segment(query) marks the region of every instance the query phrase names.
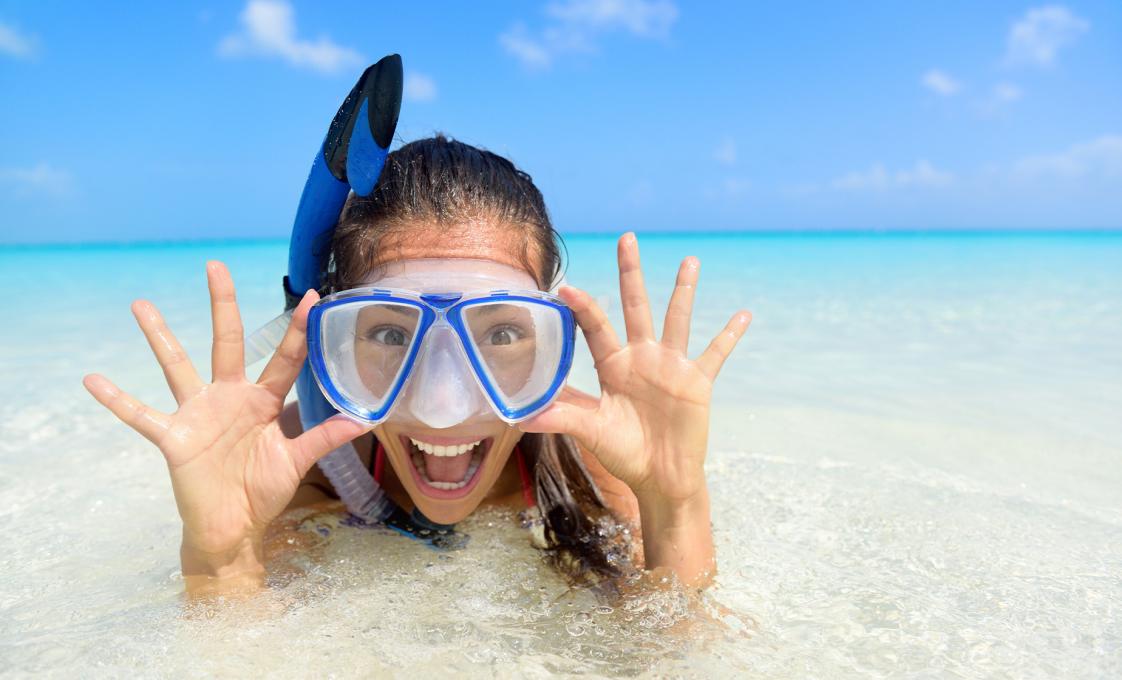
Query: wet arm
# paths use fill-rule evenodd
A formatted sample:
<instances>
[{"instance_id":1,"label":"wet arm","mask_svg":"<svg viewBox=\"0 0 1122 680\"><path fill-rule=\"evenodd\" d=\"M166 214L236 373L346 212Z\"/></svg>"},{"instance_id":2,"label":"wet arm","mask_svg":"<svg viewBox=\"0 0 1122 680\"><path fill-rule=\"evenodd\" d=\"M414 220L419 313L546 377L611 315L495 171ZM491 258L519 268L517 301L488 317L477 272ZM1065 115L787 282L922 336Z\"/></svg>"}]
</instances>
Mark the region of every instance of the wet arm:
<instances>
[{"instance_id":1,"label":"wet arm","mask_svg":"<svg viewBox=\"0 0 1122 680\"><path fill-rule=\"evenodd\" d=\"M715 572L715 552L713 546L708 493L706 488L692 501L672 506L660 500L651 500L643 504L625 483L610 474L595 456L582 447L581 452L584 462L610 510L621 520L641 531L642 543L637 546L635 557L637 564L653 570L668 568L675 572L685 584L702 586L707 585Z\"/></svg>"},{"instance_id":2,"label":"wet arm","mask_svg":"<svg viewBox=\"0 0 1122 680\"><path fill-rule=\"evenodd\" d=\"M691 499L671 504L662 499L637 498L640 513L646 568L652 570L667 568L675 572L685 585L703 587L710 583L716 571L716 565L711 526L710 505L707 489L703 489Z\"/></svg>"}]
</instances>

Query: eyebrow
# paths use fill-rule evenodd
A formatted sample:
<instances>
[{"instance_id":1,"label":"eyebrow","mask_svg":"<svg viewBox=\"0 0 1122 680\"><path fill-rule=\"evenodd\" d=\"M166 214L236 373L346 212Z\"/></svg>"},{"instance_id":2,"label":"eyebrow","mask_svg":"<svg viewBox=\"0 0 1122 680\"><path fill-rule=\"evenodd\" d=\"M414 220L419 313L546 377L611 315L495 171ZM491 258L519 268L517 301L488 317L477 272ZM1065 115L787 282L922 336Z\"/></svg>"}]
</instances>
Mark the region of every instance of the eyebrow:
<instances>
[{"instance_id":1,"label":"eyebrow","mask_svg":"<svg viewBox=\"0 0 1122 680\"><path fill-rule=\"evenodd\" d=\"M404 305L386 304L378 306L379 312L389 312L396 315L407 318L414 322L420 315L418 310L412 307Z\"/></svg>"},{"instance_id":2,"label":"eyebrow","mask_svg":"<svg viewBox=\"0 0 1122 680\"><path fill-rule=\"evenodd\" d=\"M530 311L519 305L504 303L491 304L479 305L475 308L475 313L482 316L492 316L497 314L510 313L511 311L520 312L524 312L530 315Z\"/></svg>"}]
</instances>

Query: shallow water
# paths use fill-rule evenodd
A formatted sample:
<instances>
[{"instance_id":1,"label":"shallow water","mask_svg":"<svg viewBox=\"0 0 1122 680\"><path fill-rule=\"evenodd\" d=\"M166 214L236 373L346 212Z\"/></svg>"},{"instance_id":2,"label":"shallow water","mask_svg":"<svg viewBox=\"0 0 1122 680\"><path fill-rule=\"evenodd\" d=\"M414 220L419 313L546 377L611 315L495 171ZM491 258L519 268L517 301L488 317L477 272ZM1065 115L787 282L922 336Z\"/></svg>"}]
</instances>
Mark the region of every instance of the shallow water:
<instances>
[{"instance_id":1,"label":"shallow water","mask_svg":"<svg viewBox=\"0 0 1122 680\"><path fill-rule=\"evenodd\" d=\"M720 573L714 586L695 602L678 590L648 586L618 601L567 586L540 561L513 517L495 510L471 517L462 527L473 536L467 551L443 556L392 534L336 526L330 514L290 517L293 549L277 559L270 591L245 604L185 605L178 573L178 520L160 454L99 409L78 382L85 371L101 371L158 408L173 403L127 308L135 296L153 298L205 372L209 329L203 261L216 256L231 265L249 327L269 319L278 306L284 243L0 250L0 270L19 288L32 281L40 295L16 295L0 334L0 669L57 676L313 674L425 677L443 671L490 677L542 677L549 674L800 677L1119 677L1122 671L1122 370L1122 236L848 236L663 236L641 239L648 281L658 305L664 304L678 257L691 252L704 261L693 352L740 306L752 309L757 320L716 385L709 472ZM569 279L614 305L611 239L571 237ZM581 355L572 380L581 388L595 387L589 359Z\"/></svg>"}]
</instances>

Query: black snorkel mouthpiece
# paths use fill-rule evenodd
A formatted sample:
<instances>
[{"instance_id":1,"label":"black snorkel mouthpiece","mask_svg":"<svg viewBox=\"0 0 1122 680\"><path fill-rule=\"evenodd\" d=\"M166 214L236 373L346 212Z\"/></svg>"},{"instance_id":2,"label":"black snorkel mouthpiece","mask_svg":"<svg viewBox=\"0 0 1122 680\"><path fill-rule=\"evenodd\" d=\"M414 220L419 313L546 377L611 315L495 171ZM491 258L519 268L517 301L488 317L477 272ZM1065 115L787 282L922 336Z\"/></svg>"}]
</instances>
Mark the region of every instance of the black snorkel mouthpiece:
<instances>
[{"instance_id":1,"label":"black snorkel mouthpiece","mask_svg":"<svg viewBox=\"0 0 1122 680\"><path fill-rule=\"evenodd\" d=\"M324 145L324 159L332 175L340 181L354 184L348 176L348 152L354 136L356 121L363 119L370 137L377 146L386 149L390 146L399 117L403 84L403 65L399 55L392 53L366 69L340 107L330 125Z\"/></svg>"}]
</instances>

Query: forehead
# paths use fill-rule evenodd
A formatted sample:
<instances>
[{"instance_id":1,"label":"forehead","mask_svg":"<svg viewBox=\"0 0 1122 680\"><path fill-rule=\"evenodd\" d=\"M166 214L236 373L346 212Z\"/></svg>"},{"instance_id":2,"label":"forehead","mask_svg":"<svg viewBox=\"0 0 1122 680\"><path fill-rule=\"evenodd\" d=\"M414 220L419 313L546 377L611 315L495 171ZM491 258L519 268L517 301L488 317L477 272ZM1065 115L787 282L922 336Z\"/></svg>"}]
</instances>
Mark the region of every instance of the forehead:
<instances>
[{"instance_id":1,"label":"forehead","mask_svg":"<svg viewBox=\"0 0 1122 680\"><path fill-rule=\"evenodd\" d=\"M537 247L529 243L523 230L508 226L501 227L485 222L473 222L451 226L419 224L396 230L383 236L378 245L378 250L368 267L372 269L395 261L425 259L463 259L490 260L526 272L537 282L548 285L543 280L541 257Z\"/></svg>"}]
</instances>

